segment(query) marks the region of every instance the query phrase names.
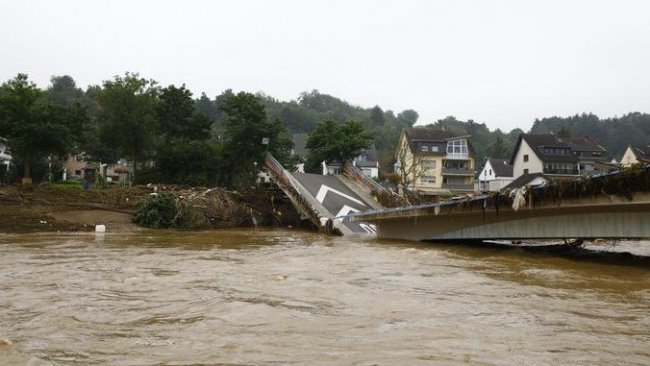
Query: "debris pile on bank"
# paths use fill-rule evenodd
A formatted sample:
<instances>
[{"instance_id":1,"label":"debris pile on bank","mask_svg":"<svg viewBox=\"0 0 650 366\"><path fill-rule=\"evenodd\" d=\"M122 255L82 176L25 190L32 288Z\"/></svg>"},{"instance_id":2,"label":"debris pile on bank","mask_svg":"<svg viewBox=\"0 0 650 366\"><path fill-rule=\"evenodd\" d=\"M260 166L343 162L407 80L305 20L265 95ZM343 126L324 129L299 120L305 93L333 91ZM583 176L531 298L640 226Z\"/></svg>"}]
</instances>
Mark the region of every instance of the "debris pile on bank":
<instances>
[{"instance_id":1,"label":"debris pile on bank","mask_svg":"<svg viewBox=\"0 0 650 366\"><path fill-rule=\"evenodd\" d=\"M256 220L252 209L235 197L235 193L219 188L209 189L190 189L162 192L154 192L148 197L142 200L134 217L134 222L142 226L152 228L202 229L221 227L243 226L255 224Z\"/></svg>"}]
</instances>

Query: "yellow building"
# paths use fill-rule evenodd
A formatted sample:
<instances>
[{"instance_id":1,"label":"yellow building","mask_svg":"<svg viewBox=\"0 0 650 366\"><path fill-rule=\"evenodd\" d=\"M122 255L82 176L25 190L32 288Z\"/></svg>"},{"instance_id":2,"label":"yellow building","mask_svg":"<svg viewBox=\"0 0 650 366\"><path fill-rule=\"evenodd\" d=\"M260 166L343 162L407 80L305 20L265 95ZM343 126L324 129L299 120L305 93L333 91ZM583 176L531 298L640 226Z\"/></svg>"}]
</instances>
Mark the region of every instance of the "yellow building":
<instances>
[{"instance_id":1,"label":"yellow building","mask_svg":"<svg viewBox=\"0 0 650 366\"><path fill-rule=\"evenodd\" d=\"M400 175L401 187L429 195L442 194L453 192L474 192L475 160L475 153L468 136L460 136L450 131L425 127L413 127L404 129L401 134L396 154L395 173Z\"/></svg>"}]
</instances>

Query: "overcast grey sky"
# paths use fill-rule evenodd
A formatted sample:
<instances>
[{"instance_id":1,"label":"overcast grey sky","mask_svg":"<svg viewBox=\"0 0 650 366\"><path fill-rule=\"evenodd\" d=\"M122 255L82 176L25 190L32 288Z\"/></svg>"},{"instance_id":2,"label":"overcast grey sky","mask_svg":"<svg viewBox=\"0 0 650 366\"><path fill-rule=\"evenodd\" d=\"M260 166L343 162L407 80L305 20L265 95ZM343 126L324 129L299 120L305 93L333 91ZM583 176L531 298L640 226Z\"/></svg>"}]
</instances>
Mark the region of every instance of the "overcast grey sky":
<instances>
[{"instance_id":1,"label":"overcast grey sky","mask_svg":"<svg viewBox=\"0 0 650 366\"><path fill-rule=\"evenodd\" d=\"M84 88L130 70L164 84L185 84L198 96L202 91L212 98L227 88L264 93L282 100L296 99L301 92L316 89L364 107L378 106L398 112L411 107L420 113L419 125L450 115L486 123L490 128L508 131L517 126L527 131L535 118L556 115L564 116L590 111L602 117L618 116L633 111L650 112L650 1L614 0L513 1L335 0L129 1L40 1L0 0L0 81L6 81L22 71L44 88L52 75L69 74Z\"/></svg>"}]
</instances>

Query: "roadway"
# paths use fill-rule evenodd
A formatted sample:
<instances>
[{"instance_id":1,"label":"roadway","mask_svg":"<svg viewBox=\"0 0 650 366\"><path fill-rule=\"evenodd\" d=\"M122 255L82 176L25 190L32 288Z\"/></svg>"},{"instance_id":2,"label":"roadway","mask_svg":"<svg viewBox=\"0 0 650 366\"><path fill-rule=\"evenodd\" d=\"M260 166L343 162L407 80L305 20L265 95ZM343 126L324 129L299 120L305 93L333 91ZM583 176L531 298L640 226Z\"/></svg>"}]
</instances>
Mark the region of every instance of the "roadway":
<instances>
[{"instance_id":1,"label":"roadway","mask_svg":"<svg viewBox=\"0 0 650 366\"><path fill-rule=\"evenodd\" d=\"M294 178L298 180L303 187L329 212L320 214L325 217L339 217L372 209L368 204L345 184L336 176L327 176L311 174L297 173L293 173ZM352 222L347 220L342 223L354 233L375 234L375 229L373 225L363 222Z\"/></svg>"}]
</instances>

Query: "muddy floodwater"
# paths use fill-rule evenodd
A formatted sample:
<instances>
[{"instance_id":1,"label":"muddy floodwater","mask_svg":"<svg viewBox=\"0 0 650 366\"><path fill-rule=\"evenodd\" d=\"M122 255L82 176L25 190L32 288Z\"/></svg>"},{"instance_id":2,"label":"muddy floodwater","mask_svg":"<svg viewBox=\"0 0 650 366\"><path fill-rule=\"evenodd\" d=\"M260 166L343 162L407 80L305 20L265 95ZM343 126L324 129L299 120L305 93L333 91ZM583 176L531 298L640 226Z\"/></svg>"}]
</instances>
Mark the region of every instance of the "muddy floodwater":
<instances>
[{"instance_id":1,"label":"muddy floodwater","mask_svg":"<svg viewBox=\"0 0 650 366\"><path fill-rule=\"evenodd\" d=\"M650 267L571 259L545 254L502 249L348 238L327 238L314 233L286 230L233 230L194 233L140 230L97 236L93 233L9 235L0 234L0 365L456 365L650 365ZM620 243L617 250L627 245L650 255L650 242Z\"/></svg>"}]
</instances>

